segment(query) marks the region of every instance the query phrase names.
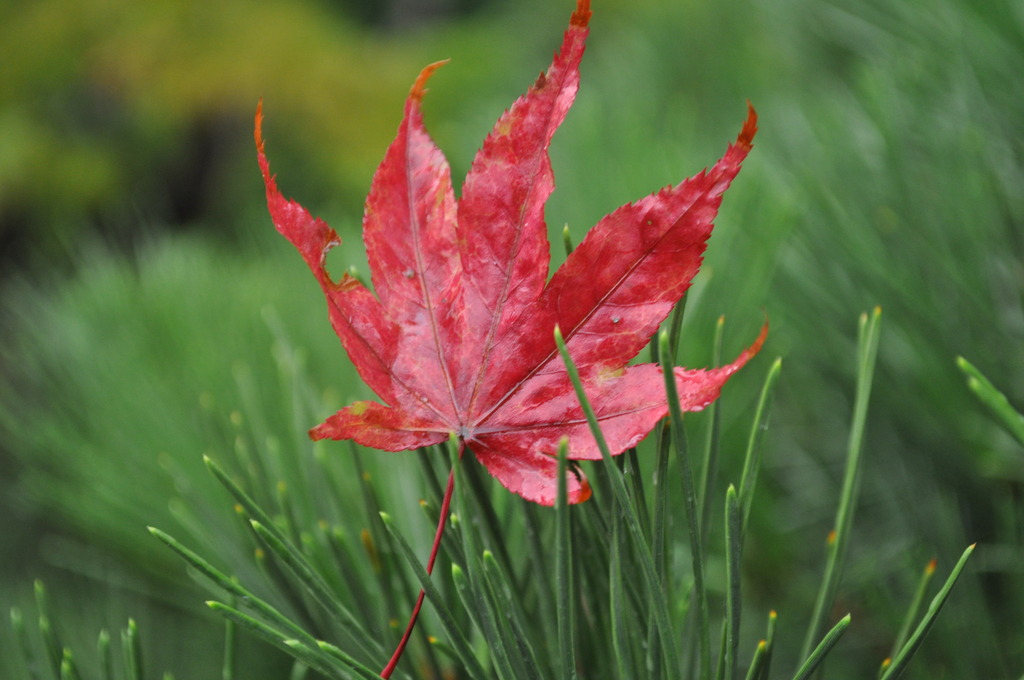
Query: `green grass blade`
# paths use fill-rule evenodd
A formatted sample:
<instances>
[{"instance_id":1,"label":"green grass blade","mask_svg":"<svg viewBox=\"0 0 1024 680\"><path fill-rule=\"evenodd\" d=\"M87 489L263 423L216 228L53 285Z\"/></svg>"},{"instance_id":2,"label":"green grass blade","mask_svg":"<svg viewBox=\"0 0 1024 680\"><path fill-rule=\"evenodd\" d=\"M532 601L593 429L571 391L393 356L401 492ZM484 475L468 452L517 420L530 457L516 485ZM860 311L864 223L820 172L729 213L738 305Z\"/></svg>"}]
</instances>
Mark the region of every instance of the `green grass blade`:
<instances>
[{"instance_id":1,"label":"green grass blade","mask_svg":"<svg viewBox=\"0 0 1024 680\"><path fill-rule=\"evenodd\" d=\"M468 611L487 642L493 666L499 677L505 680L516 680L508 655L504 640L497 627L495 614L481 589L472 585L467 577L467 573L458 564L452 564L452 575L456 590L464 607Z\"/></svg>"},{"instance_id":2,"label":"green grass blade","mask_svg":"<svg viewBox=\"0 0 1024 680\"><path fill-rule=\"evenodd\" d=\"M572 240L570 232L569 225L565 224L562 231L562 237L563 245L565 250L566 256L570 255L573 251L575 247Z\"/></svg>"},{"instance_id":3,"label":"green grass blade","mask_svg":"<svg viewBox=\"0 0 1024 680\"><path fill-rule=\"evenodd\" d=\"M232 619L225 619L225 633L224 652L221 676L223 680L235 680L237 661L237 625ZM231 605L237 604L232 600Z\"/></svg>"},{"instance_id":4,"label":"green grass blade","mask_svg":"<svg viewBox=\"0 0 1024 680\"><path fill-rule=\"evenodd\" d=\"M668 474L671 445L671 433L667 422L662 422L658 434L658 456L656 462L653 480L654 490L651 549L659 581L667 588L668 551L666 547L670 544L668 513L669 513L669 491Z\"/></svg>"},{"instance_id":5,"label":"green grass blade","mask_svg":"<svg viewBox=\"0 0 1024 680\"><path fill-rule=\"evenodd\" d=\"M637 515L646 545L650 546L652 542L651 533L651 523L647 507L648 507L642 473L639 462L636 448L632 447L623 452L616 461L623 473L624 478L628 480L633 505L637 508Z\"/></svg>"},{"instance_id":6,"label":"green grass blade","mask_svg":"<svg viewBox=\"0 0 1024 680\"><path fill-rule=\"evenodd\" d=\"M767 640L761 639L758 644L744 680L759 680L762 676L762 669L764 668L767 657Z\"/></svg>"},{"instance_id":7,"label":"green grass blade","mask_svg":"<svg viewBox=\"0 0 1024 680\"><path fill-rule=\"evenodd\" d=\"M281 539L279 534L253 518L250 523L254 531L270 550L285 564L295 577L324 609L336 619L338 623L345 627L357 642L365 647L374 655L384 655L381 644L371 636L363 625L339 599L296 548Z\"/></svg>"},{"instance_id":8,"label":"green grass blade","mask_svg":"<svg viewBox=\"0 0 1024 680\"><path fill-rule=\"evenodd\" d=\"M300 662L322 673L327 677L345 679L352 678L349 669L340 668L334 658L321 651L316 640L306 634L302 640L292 637L286 632L223 603L208 600L207 605L210 609L231 620L251 633L287 653ZM367 674L360 674L366 678L379 678L374 672L366 669Z\"/></svg>"},{"instance_id":9,"label":"green grass blade","mask_svg":"<svg viewBox=\"0 0 1024 680\"><path fill-rule=\"evenodd\" d=\"M447 451L443 444L432 447L426 447L417 450L417 456L423 473L422 478L429 491L427 496L438 499L438 503L442 499L445 490L437 470L434 464L434 459L442 455L446 455ZM358 448L353 444L353 449Z\"/></svg>"},{"instance_id":10,"label":"green grass blade","mask_svg":"<svg viewBox=\"0 0 1024 680\"><path fill-rule=\"evenodd\" d=\"M460 541L448 540L443 540L440 547L440 552L445 554L448 558L450 562L464 563L465 559L465 555L462 551L462 545ZM449 507L449 520L450 524L446 531L446 536L459 534L462 528L459 517L455 513L454 509ZM421 507L424 511L430 525L436 527L439 521L439 517L440 509L432 505L426 507L421 500Z\"/></svg>"},{"instance_id":11,"label":"green grass blade","mask_svg":"<svg viewBox=\"0 0 1024 680\"><path fill-rule=\"evenodd\" d=\"M714 672L713 676L714 680L725 680L726 666L726 653L728 645L727 636L728 638L728 622L724 617L720 628L719 651L714 666Z\"/></svg>"},{"instance_id":12,"label":"green grass blade","mask_svg":"<svg viewBox=\"0 0 1024 680\"><path fill-rule=\"evenodd\" d=\"M433 606L458 658L473 678L486 676L468 641L465 636L447 602L419 561L412 547L394 525L393 521L386 513L382 513L381 518L386 529L393 537L401 555L412 570L426 596Z\"/></svg>"},{"instance_id":13,"label":"green grass blade","mask_svg":"<svg viewBox=\"0 0 1024 680\"><path fill-rule=\"evenodd\" d=\"M916 591L898 632L895 638L889 657L886 661L887 667L907 642L914 622L917 618L924 604L928 588L934 576L937 564L935 559L931 559L922 572Z\"/></svg>"},{"instance_id":14,"label":"green grass blade","mask_svg":"<svg viewBox=\"0 0 1024 680\"><path fill-rule=\"evenodd\" d=\"M519 680L517 669L512 657L513 653L508 647L509 638L501 626L503 613L498 610L490 596L481 565L478 572L479 578L466 593L473 596L473 604L478 610L479 619L484 636L494 655L494 665L500 676L508 680Z\"/></svg>"},{"instance_id":15,"label":"green grass blade","mask_svg":"<svg viewBox=\"0 0 1024 680\"><path fill-rule=\"evenodd\" d=\"M428 639L429 643L434 650L457 664L461 664L461 660L457 652L448 644L436 637L430 636ZM443 675L438 677L444 677Z\"/></svg>"},{"instance_id":16,"label":"green grass blade","mask_svg":"<svg viewBox=\"0 0 1024 680\"><path fill-rule=\"evenodd\" d=\"M920 647L925 637L931 628L965 566L976 545L973 544L965 550L942 587L930 604L922 620L907 642L895 657L882 677L882 680L895 680L901 676L912 657Z\"/></svg>"},{"instance_id":17,"label":"green grass blade","mask_svg":"<svg viewBox=\"0 0 1024 680\"><path fill-rule=\"evenodd\" d=\"M469 497L464 469L460 462L456 443L453 438L449 443L449 455L455 480L453 505L455 517L453 524L457 522L460 529L459 534L462 540L462 552L465 557L464 568L470 578L477 579L479 574L478 556L482 554L483 549L480 541L479 524L472 512L472 502Z\"/></svg>"},{"instance_id":18,"label":"green grass blade","mask_svg":"<svg viewBox=\"0 0 1024 680\"><path fill-rule=\"evenodd\" d=\"M833 531L830 536L828 556L824 576L806 635L801 656L805 658L824 623L827 612L831 609L842 575L860 482L863 439L874 370L877 357L881 312L880 308L876 308L871 315L863 314L860 319L858 330L859 343L858 347L857 380L853 415L846 459L846 466Z\"/></svg>"},{"instance_id":19,"label":"green grass blade","mask_svg":"<svg viewBox=\"0 0 1024 680\"><path fill-rule=\"evenodd\" d=\"M296 659L293 664L290 672L288 676L288 680L305 680L308 674L310 667Z\"/></svg>"},{"instance_id":20,"label":"green grass blade","mask_svg":"<svg viewBox=\"0 0 1024 680\"><path fill-rule=\"evenodd\" d=\"M174 551L206 578L230 594L236 597L248 607L285 631L282 637L296 637L311 645L315 645L315 639L306 631L275 608L214 567L207 561L164 532L153 527L149 527L150 532Z\"/></svg>"},{"instance_id":21,"label":"green grass blade","mask_svg":"<svg viewBox=\"0 0 1024 680\"><path fill-rule=\"evenodd\" d=\"M513 583L515 582L514 565L509 550L509 540L505 537L502 524L491 501L489 489L487 485L491 478L488 474L486 480L481 466L472 461L466 461L463 477L475 502L477 525L482 531L481 538L485 541L484 545L495 554L505 572ZM482 550L477 554L484 554Z\"/></svg>"},{"instance_id":22,"label":"green grass blade","mask_svg":"<svg viewBox=\"0 0 1024 680\"><path fill-rule=\"evenodd\" d=\"M609 558L609 597L611 613L610 621L613 655L617 665L617 677L632 677L636 671L631 648L632 631L625 619L625 605L624 580L622 566L622 556L621 519L617 512L612 520L611 547Z\"/></svg>"},{"instance_id":23,"label":"green grass blade","mask_svg":"<svg viewBox=\"0 0 1024 680\"><path fill-rule=\"evenodd\" d=\"M439 677L443 675L437 656L424 627L416 625L425 593L417 592L415 596L415 604L405 631L389 661L380 674L390 674L396 666L414 633L422 642L425 653L420 672L433 677ZM451 516L450 504L446 506L442 497L442 508L434 508L431 502L421 499L418 504L436 531L444 532L448 525L448 520ZM438 543L431 559L430 569L433 574L437 558L443 551L440 543ZM393 545L395 539L388 533L387 538L389 545ZM407 583L406 572L402 570L402 584ZM377 521L383 527L383 521L378 513ZM443 523L441 516L442 512L446 513ZM440 541L440 536L434 537Z\"/></svg>"},{"instance_id":24,"label":"green grass blade","mask_svg":"<svg viewBox=\"0 0 1024 680\"><path fill-rule=\"evenodd\" d=\"M368 633L365 627L336 596L301 552L291 544L286 535L265 511L243 490L239 487L221 467L208 456L204 456L204 462L209 470L237 501L250 518L250 524L260 538L285 564L321 605L344 625L355 641L374 655L384 655L380 641Z\"/></svg>"},{"instance_id":25,"label":"green grass blade","mask_svg":"<svg viewBox=\"0 0 1024 680\"><path fill-rule=\"evenodd\" d=\"M727 680L734 680L736 674L741 612L740 569L742 546L742 522L739 497L734 486L729 485L726 496L725 528L726 550L726 617L725 626L726 634L724 642L725 655L724 676Z\"/></svg>"},{"instance_id":26,"label":"green grass blade","mask_svg":"<svg viewBox=\"0 0 1024 680\"><path fill-rule=\"evenodd\" d=\"M376 487L376 480L363 466L361 452L354 442L350 442L352 461L355 466L368 526L361 534L364 549L370 554L376 580L376 591L383 596L384 611L397 611L403 602L407 602L417 597L417 593L407 579L405 571L400 569L391 536L380 521L380 514L383 510ZM397 581L392 577L397 573L398 577Z\"/></svg>"},{"instance_id":27,"label":"green grass blade","mask_svg":"<svg viewBox=\"0 0 1024 680\"><path fill-rule=\"evenodd\" d=\"M483 553L483 571L487 596L495 612L504 611L504 617L494 617L498 627L500 629L510 651L509 657L516 679L540 680L541 673L536 661L535 654L526 637L522 623L522 614L519 606L515 601L506 576L502 571L492 552L488 550Z\"/></svg>"},{"instance_id":28,"label":"green grass blade","mask_svg":"<svg viewBox=\"0 0 1024 680\"><path fill-rule=\"evenodd\" d=\"M963 357L958 357L956 361L958 366L967 378L968 386L975 394L989 409L1003 425L1010 434L1015 437L1020 444L1024 446L1024 415L1013 408L1005 395L992 384L981 372Z\"/></svg>"},{"instance_id":29,"label":"green grass blade","mask_svg":"<svg viewBox=\"0 0 1024 680\"><path fill-rule=\"evenodd\" d=\"M494 611L485 591L483 567L479 556L483 554L481 543L481 522L473 511L474 501L469 498L470 491L465 466L460 464L457 444L454 437L449 441L449 451L454 479L454 496L453 503L462 541L463 553L465 557L465 567L452 563L452 580L463 607L487 641L494 670L503 680L515 680L505 644L505 639L501 636L497 621L504 613Z\"/></svg>"},{"instance_id":30,"label":"green grass blade","mask_svg":"<svg viewBox=\"0 0 1024 680\"><path fill-rule=\"evenodd\" d=\"M697 506L699 510L701 536L707 535L713 498L713 487L717 476L720 444L721 422L721 411L716 400L705 408L706 417L710 422L703 446L702 465L700 469L700 478L697 486L698 492ZM710 366L721 366L722 347L724 332L724 317L719 317L716 324L712 345L712 357Z\"/></svg>"},{"instance_id":31,"label":"green grass blade","mask_svg":"<svg viewBox=\"0 0 1024 680\"><path fill-rule=\"evenodd\" d=\"M63 654L63 646L53 623L50 612L47 591L42 581L36 580L34 584L34 592L38 614L38 628L43 642L44 654L54 677L59 677Z\"/></svg>"},{"instance_id":32,"label":"green grass blade","mask_svg":"<svg viewBox=\"0 0 1024 680\"><path fill-rule=\"evenodd\" d=\"M654 614L666 662L666 670L671 675L678 673L681 668L664 591L658 579L652 556L643 534L636 509L630 501L622 473L614 463L595 414L582 386L578 372L570 356L560 330L555 328L555 340L593 435L598 445L613 492L633 541L635 555L641 568L641 576L647 592L648 602Z\"/></svg>"},{"instance_id":33,"label":"green grass blade","mask_svg":"<svg viewBox=\"0 0 1024 680\"><path fill-rule=\"evenodd\" d=\"M253 550L253 558L259 572L265 582L269 584L279 599L279 603L275 608L282 611L288 608L295 612L306 612L308 604L300 584L290 577L285 568L279 561L260 544Z\"/></svg>"},{"instance_id":34,"label":"green grass blade","mask_svg":"<svg viewBox=\"0 0 1024 680\"><path fill-rule=\"evenodd\" d=\"M101 680L113 680L114 676L113 655L111 644L111 639L109 634L105 629L100 632L97 642L97 648L100 667L100 676Z\"/></svg>"},{"instance_id":35,"label":"green grass blade","mask_svg":"<svg viewBox=\"0 0 1024 680\"><path fill-rule=\"evenodd\" d=\"M288 540L286 536L272 519L213 459L208 456L204 456L204 462L209 470L214 476L228 491L235 499L249 517L258 521L271 531L282 541Z\"/></svg>"},{"instance_id":36,"label":"green grass blade","mask_svg":"<svg viewBox=\"0 0 1024 680\"><path fill-rule=\"evenodd\" d=\"M794 680L807 680L821 664L850 624L851 617L848 613L825 635L794 676Z\"/></svg>"},{"instance_id":37,"label":"green grass blade","mask_svg":"<svg viewBox=\"0 0 1024 680\"><path fill-rule=\"evenodd\" d=\"M343 526L332 527L328 537L331 550L331 557L339 567L344 582L348 589L350 601L364 621L371 622L379 618L378 606L381 595L375 591L373 579L366 577L357 565L366 562L358 551L366 549L363 539L363 532L368 531L357 526L355 522L351 522L351 529L354 535L350 535ZM369 562L371 572L370 577L375 576L372 562Z\"/></svg>"},{"instance_id":38,"label":"green grass blade","mask_svg":"<svg viewBox=\"0 0 1024 680\"><path fill-rule=\"evenodd\" d=\"M739 499L742 519L741 533L745 534L754 492L762 460L761 454L764 436L767 431L775 390L781 370L782 362L781 358L776 358L769 369L762 387L755 411L743 467L739 492Z\"/></svg>"},{"instance_id":39,"label":"green grass blade","mask_svg":"<svg viewBox=\"0 0 1024 680\"><path fill-rule=\"evenodd\" d=\"M32 646L29 642L28 634L24 622L24 618L21 610L17 607L11 607L10 614L11 627L21 653L22 659L30 680L40 680L40 676L37 672L37 665L35 655Z\"/></svg>"},{"instance_id":40,"label":"green grass blade","mask_svg":"<svg viewBox=\"0 0 1024 680\"><path fill-rule=\"evenodd\" d=\"M144 677L144 671L141 646L137 626L134 620L129 619L127 627L122 632L121 638L125 661L126 677L130 680L142 680Z\"/></svg>"},{"instance_id":41,"label":"green grass blade","mask_svg":"<svg viewBox=\"0 0 1024 680\"><path fill-rule=\"evenodd\" d=\"M554 508L547 508L523 499L517 502L522 513L524 536L520 560L525 568L521 582L528 585L522 589L522 607L526 612L549 611L550 602L555 604L555 616L542 616L539 622L534 618L533 640L556 641L560 640L558 604L561 594L557 592L558 564L558 553L562 548L556 545L552 546L552 535L545 531L551 520L551 514ZM559 656L562 651L559 644L545 644L534 646L538 654L542 655L542 667L555 674L561 666ZM555 564L553 569L550 561L553 546L555 554ZM556 511L555 521L555 533L559 520ZM568 612L572 615L574 611L570 605ZM567 597L572 598L571 590Z\"/></svg>"},{"instance_id":42,"label":"green grass blade","mask_svg":"<svg viewBox=\"0 0 1024 680\"><path fill-rule=\"evenodd\" d=\"M60 680L81 680L81 677L74 662L73 655L70 649L65 648L62 654L62 658L60 670Z\"/></svg>"},{"instance_id":43,"label":"green grass blade","mask_svg":"<svg viewBox=\"0 0 1024 680\"><path fill-rule=\"evenodd\" d=\"M488 642L491 663L496 673L505 680L513 680L504 641L498 634L496 617L502 615L492 611L481 584L483 580L483 568L479 556L483 554L480 518L474 511L474 502L471 498L466 472L466 466L461 465L458 442L453 435L448 444L449 456L454 477L453 524L458 527L465 559L464 566L453 562L451 571L453 584L464 610L468 613L474 624Z\"/></svg>"},{"instance_id":44,"label":"green grass blade","mask_svg":"<svg viewBox=\"0 0 1024 680\"><path fill-rule=\"evenodd\" d=\"M572 538L567 497L567 441L563 438L558 447L558 487L555 508L555 515L556 611L558 638L558 659L559 677L568 680L573 680L577 677L575 661L575 618L573 608L573 597L574 591Z\"/></svg>"},{"instance_id":45,"label":"green grass blade","mask_svg":"<svg viewBox=\"0 0 1024 680\"><path fill-rule=\"evenodd\" d=\"M360 677L375 680L379 680L380 676L377 672L366 666L336 646L323 640L318 640L317 645L318 649L330 656L340 661L347 666ZM289 640L284 643L291 648L301 643L296 640Z\"/></svg>"},{"instance_id":46,"label":"green grass blade","mask_svg":"<svg viewBox=\"0 0 1024 680\"><path fill-rule=\"evenodd\" d=\"M668 348L672 354L666 358L659 343L651 343L651 347L654 357L654 363L670 363L675 364L678 359L678 353L682 335L682 324L687 304L691 297L691 294L683 297L681 301L675 305L669 320L668 335L669 333L669 343Z\"/></svg>"},{"instance_id":47,"label":"green grass blade","mask_svg":"<svg viewBox=\"0 0 1024 680\"><path fill-rule=\"evenodd\" d=\"M693 595L697 604L696 618L698 625L699 655L698 678L711 678L710 641L710 626L704 572L703 542L692 468L689 458L681 408L672 365L666 363L663 367L669 411L669 420L683 485L686 516L691 550L694 585ZM668 335L662 332L658 340L661 356L668 356Z\"/></svg>"},{"instance_id":48,"label":"green grass blade","mask_svg":"<svg viewBox=\"0 0 1024 680\"><path fill-rule=\"evenodd\" d=\"M651 529L651 551L658 580L664 591L667 601L672 602L670 582L667 577L669 557L666 546L670 544L668 512L668 472L671 444L671 432L667 422L663 421L659 429L657 439L658 456L656 462L653 480L654 490L653 513ZM661 657L655 636L656 624L652 613L649 613L647 623L648 653L647 658L652 677L661 677L660 661Z\"/></svg>"},{"instance_id":49,"label":"green grass blade","mask_svg":"<svg viewBox=\"0 0 1024 680\"><path fill-rule=\"evenodd\" d=\"M759 675L757 680L767 680L769 676L771 662L774 650L774 641L777 624L777 614L773 609L769 614L767 630L765 638L766 648L765 654Z\"/></svg>"}]
</instances>

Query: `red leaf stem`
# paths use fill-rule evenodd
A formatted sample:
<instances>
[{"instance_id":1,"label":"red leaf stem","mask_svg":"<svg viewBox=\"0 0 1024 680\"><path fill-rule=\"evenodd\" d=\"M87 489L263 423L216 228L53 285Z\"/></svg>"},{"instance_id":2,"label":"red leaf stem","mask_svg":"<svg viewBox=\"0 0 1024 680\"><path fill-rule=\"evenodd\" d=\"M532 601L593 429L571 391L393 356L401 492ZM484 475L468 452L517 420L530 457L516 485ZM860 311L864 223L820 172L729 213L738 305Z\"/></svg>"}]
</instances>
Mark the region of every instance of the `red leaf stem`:
<instances>
[{"instance_id":1,"label":"red leaf stem","mask_svg":"<svg viewBox=\"0 0 1024 680\"><path fill-rule=\"evenodd\" d=\"M454 467L450 472L443 498L434 539L426 568L427 574L431 575L445 529L454 488L455 472ZM421 589L402 637L391 658L380 674L382 678L389 679L400 659L411 636L419 615L425 595L425 590ZM460 440L456 465L461 461L465 446Z\"/></svg>"}]
</instances>

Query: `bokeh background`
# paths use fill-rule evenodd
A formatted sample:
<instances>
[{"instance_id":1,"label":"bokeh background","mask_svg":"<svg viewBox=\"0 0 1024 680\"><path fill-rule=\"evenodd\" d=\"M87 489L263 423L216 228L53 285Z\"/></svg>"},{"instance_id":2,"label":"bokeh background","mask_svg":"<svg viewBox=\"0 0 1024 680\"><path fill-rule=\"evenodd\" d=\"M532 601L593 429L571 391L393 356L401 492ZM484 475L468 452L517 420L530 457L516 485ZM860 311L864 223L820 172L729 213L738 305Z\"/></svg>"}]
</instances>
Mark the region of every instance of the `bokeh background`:
<instances>
[{"instance_id":1,"label":"bokeh background","mask_svg":"<svg viewBox=\"0 0 1024 680\"><path fill-rule=\"evenodd\" d=\"M358 223L369 180L400 119L405 93L423 64L452 59L432 80L424 108L428 126L460 177L498 114L546 67L572 9L570 0L218 0L13 0L0 7L0 599L31 612L32 578L44 577L73 644L90 650L100 627L117 629L132 615L147 632L147 665L185 677L209 677L219 666L218 628L180 562L144 530L150 524L208 543L241 565L250 546L237 540L228 501L209 478L200 457L234 449L242 429L265 441L298 437L312 422L293 422L287 379L295 370L314 387L322 414L364 392L328 327L318 289L267 216L251 137L255 103L263 97L267 148L282 189L337 227L346 244L331 253L332 270L363 262ZM551 149L558 187L547 208L553 237L567 224L577 240L603 213L712 164L740 129L748 98L761 115L755 149L729 194L687 308L685 357L690 365L706 365L714 320L725 314L727 354L748 342L767 313L773 329L763 356L735 381L726 403L726 478L742 447L741 419L772 356L785 359L746 556L748 607L780 611L780 642L796 649L817 585L841 477L852 396L857 314L880 305L885 323L867 433L864 482L841 604L855 619L841 646L853 678L872 672L884 654L922 566L935 556L943 574L968 543L980 542L971 565L915 665L912 677L1019 677L1024 670L1024 452L991 421L966 388L953 359L965 355L1021 407L1024 394L1024 6L1015 0L596 0L580 95ZM244 642L255 677L278 677L288 665L256 642ZM396 513L415 502L406 492L419 469L387 461ZM0 624L0 674L16 677L11 637Z\"/></svg>"}]
</instances>

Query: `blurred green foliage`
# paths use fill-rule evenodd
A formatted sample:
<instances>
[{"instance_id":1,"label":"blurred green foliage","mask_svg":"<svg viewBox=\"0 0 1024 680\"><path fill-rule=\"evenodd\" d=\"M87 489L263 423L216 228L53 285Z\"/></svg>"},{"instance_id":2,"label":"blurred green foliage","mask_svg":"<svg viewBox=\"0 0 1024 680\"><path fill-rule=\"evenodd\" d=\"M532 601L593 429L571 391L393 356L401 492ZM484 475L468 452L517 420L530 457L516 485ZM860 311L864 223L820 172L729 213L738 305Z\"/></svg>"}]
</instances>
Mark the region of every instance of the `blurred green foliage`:
<instances>
[{"instance_id":1,"label":"blurred green foliage","mask_svg":"<svg viewBox=\"0 0 1024 680\"><path fill-rule=\"evenodd\" d=\"M1024 519L1019 501L1024 474L1020 447L989 420L962 382L953 358L964 354L1019 407L1024 399L1024 96L1017 85L1024 70L1024 15L1012 0L813 0L686 2L608 0L596 2L580 96L551 149L558 186L547 211L553 234L567 221L576 239L607 211L712 162L738 130L748 97L761 114L756 148L726 200L701 273L687 304L685 363L708 363L707 329L724 313L736 347L755 333L765 311L773 325L768 352L787 356L747 546L749 595L774 608L791 601L808 610L842 473L856 313L881 304L887 317L867 432L862 499L841 597L855 620L845 639L854 675L872 672L894 628L920 566L933 556L949 561L969 542L980 541L973 564L917 661L930 677L1017 677L1024 667ZM323 415L361 390L328 327L319 294L265 215L250 134L255 101L264 97L266 145L283 190L329 220L347 239L331 266L359 263L358 218L372 172L394 132L407 88L422 65L445 57L453 61L433 78L425 106L428 125L460 177L495 118L547 63L573 3L493 3L457 18L400 26L328 3L19 0L0 7L0 233L4 248L0 330L0 511L12 518L0 533L0 600L16 600L38 570L63 574L74 587L52 589L94 602L182 587L180 569L143 531L144 524L227 532L201 504L181 513L181 497L219 502L199 455L235 447L241 428L259 427L254 441L297 436L310 424L289 421L280 362L298 348ZM725 479L742 446L726 407ZM378 455L403 491L420 470ZM732 398L754 400L757 378L739 375ZM111 254L100 242L135 243L131 255ZM196 227L186 236L164 233L185 224ZM139 570L130 587L111 586Z\"/></svg>"},{"instance_id":2,"label":"blurred green foliage","mask_svg":"<svg viewBox=\"0 0 1024 680\"><path fill-rule=\"evenodd\" d=\"M251 147L250 124L258 97L267 97L272 130L288 130L274 137L281 149L289 148L307 177L323 177L323 185L357 206L369 172L378 158L380 141L390 135L405 91L433 39L423 25L389 33L363 30L348 14L326 3L159 0L143 3L126 0L14 0L0 9L0 196L0 235L7 243L28 240L49 250L73 247L78 230L98 226L122 239L136 229L138 220L170 223L229 221L252 185L245 171ZM332 155L319 152L327 148L340 150Z\"/></svg>"}]
</instances>

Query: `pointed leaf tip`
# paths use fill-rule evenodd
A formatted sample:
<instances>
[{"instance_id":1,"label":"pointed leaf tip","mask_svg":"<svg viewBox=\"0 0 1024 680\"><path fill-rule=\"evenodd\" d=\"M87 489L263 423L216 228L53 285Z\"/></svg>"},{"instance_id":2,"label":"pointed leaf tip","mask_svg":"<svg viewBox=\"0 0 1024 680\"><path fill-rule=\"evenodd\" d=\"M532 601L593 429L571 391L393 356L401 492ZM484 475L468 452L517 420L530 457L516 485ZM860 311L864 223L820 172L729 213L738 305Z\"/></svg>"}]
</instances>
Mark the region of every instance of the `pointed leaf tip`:
<instances>
[{"instance_id":1,"label":"pointed leaf tip","mask_svg":"<svg viewBox=\"0 0 1024 680\"><path fill-rule=\"evenodd\" d=\"M752 147L752 142L757 130L757 113L750 101L748 99L748 114L745 122L737 139L737 143L748 149Z\"/></svg>"},{"instance_id":2,"label":"pointed leaf tip","mask_svg":"<svg viewBox=\"0 0 1024 680\"><path fill-rule=\"evenodd\" d=\"M254 119L254 141L258 154L264 154L264 148L262 136L262 101L261 97L258 101Z\"/></svg>"},{"instance_id":3,"label":"pointed leaf tip","mask_svg":"<svg viewBox=\"0 0 1024 680\"><path fill-rule=\"evenodd\" d=\"M741 366L758 354L767 338L769 330L769 322L766 317L758 336L752 345L747 348L734 363L738 363L741 358L742 360Z\"/></svg>"},{"instance_id":4,"label":"pointed leaf tip","mask_svg":"<svg viewBox=\"0 0 1024 680\"><path fill-rule=\"evenodd\" d=\"M576 498L570 501L570 503L583 503L590 499L592 495L592 488L587 479L581 477L577 477L580 483L580 489ZM570 473L574 475L578 473Z\"/></svg>"},{"instance_id":5,"label":"pointed leaf tip","mask_svg":"<svg viewBox=\"0 0 1024 680\"><path fill-rule=\"evenodd\" d=\"M592 14L590 7L590 0L578 0L576 9L570 19L570 24L582 27L586 27L588 24Z\"/></svg>"},{"instance_id":6,"label":"pointed leaf tip","mask_svg":"<svg viewBox=\"0 0 1024 680\"><path fill-rule=\"evenodd\" d=\"M445 59L430 64L422 69L416 80L410 90L409 98L417 102L421 102L426 91L425 86L426 82L437 69L448 63L449 59Z\"/></svg>"}]
</instances>

